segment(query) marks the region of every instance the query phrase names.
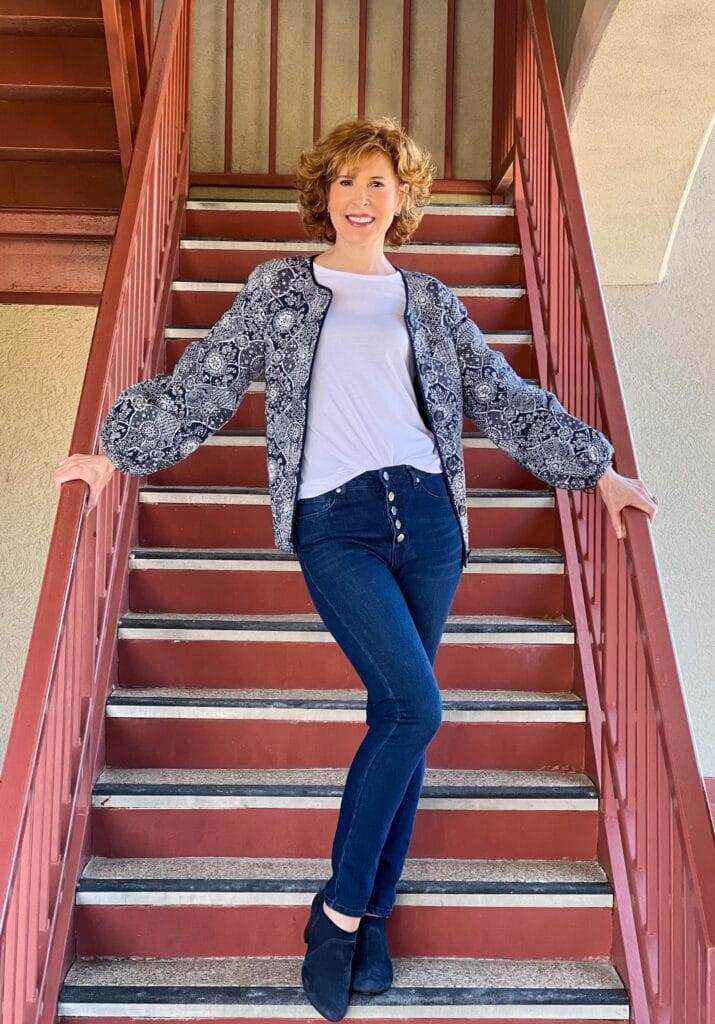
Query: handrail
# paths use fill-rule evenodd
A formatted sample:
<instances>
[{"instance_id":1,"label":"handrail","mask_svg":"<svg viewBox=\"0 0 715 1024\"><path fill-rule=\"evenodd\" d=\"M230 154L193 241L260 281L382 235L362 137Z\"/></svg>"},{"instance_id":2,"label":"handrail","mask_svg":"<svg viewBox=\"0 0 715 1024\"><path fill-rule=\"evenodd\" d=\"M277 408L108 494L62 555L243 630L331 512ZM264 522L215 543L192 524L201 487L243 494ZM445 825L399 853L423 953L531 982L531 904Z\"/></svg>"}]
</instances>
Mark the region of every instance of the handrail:
<instances>
[{"instance_id":1,"label":"handrail","mask_svg":"<svg viewBox=\"0 0 715 1024\"><path fill-rule=\"evenodd\" d=\"M151 3L147 0L101 0L104 30L123 180L127 181L135 139L148 80L151 57Z\"/></svg>"},{"instance_id":2,"label":"handrail","mask_svg":"<svg viewBox=\"0 0 715 1024\"><path fill-rule=\"evenodd\" d=\"M62 486L23 676L8 743L0 791L0 1024L52 1024L65 967L76 880L86 859L86 837L95 769L103 735L104 708L116 659L116 624L125 590L130 535L135 515L138 477L114 473L93 512L85 515L86 483L77 479ZM159 351L188 182L190 97L191 0L164 0L153 60L128 179L106 275L69 452L97 452L101 425L119 390L153 371Z\"/></svg>"},{"instance_id":3,"label":"handrail","mask_svg":"<svg viewBox=\"0 0 715 1024\"><path fill-rule=\"evenodd\" d=\"M633 1021L642 1024L679 1020L694 1024L711 1024L715 1017L715 838L685 702L647 516L631 507L623 510L626 538L617 540L603 503L594 493L557 491L580 658L602 803L604 839L613 877L619 935L612 959L627 979ZM544 0L516 0L516 49L514 91L514 203L520 231L540 377L573 414L602 429L614 444L619 471L633 479L639 476L577 173L556 61ZM508 154L495 148L498 162Z\"/></svg>"}]
</instances>

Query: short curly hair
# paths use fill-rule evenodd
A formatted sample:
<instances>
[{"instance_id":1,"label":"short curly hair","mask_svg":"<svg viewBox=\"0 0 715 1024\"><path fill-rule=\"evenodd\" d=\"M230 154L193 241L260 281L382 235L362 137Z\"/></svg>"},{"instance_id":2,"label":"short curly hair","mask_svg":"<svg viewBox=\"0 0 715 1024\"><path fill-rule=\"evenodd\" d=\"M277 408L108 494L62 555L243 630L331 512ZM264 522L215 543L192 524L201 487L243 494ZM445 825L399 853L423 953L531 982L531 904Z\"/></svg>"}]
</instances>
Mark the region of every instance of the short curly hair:
<instances>
[{"instance_id":1,"label":"short curly hair","mask_svg":"<svg viewBox=\"0 0 715 1024\"><path fill-rule=\"evenodd\" d=\"M331 182L337 178L343 165L353 171L364 157L375 152L383 152L389 157L399 182L408 186L401 210L395 217L385 236L385 245L397 247L403 245L415 232L424 214L421 208L426 205L437 168L432 162L430 154L405 133L397 120L387 115L374 118L363 118L341 122L311 148L302 152L299 158L296 175L297 205L304 229L309 238L333 243L337 236L328 211L328 195Z\"/></svg>"}]
</instances>

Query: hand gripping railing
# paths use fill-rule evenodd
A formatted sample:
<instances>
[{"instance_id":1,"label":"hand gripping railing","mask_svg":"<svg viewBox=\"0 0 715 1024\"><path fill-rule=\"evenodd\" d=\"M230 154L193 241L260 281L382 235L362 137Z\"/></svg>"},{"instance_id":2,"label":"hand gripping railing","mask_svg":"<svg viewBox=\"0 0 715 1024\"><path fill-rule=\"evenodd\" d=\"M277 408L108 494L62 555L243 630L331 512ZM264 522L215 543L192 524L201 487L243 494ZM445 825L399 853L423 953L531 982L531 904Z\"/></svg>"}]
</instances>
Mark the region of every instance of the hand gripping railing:
<instances>
[{"instance_id":1,"label":"hand gripping railing","mask_svg":"<svg viewBox=\"0 0 715 1024\"><path fill-rule=\"evenodd\" d=\"M80 480L63 483L6 756L0 790L0 1023L54 1022L58 991L71 955L70 935L76 880L87 858L87 829L95 767L102 753L104 707L115 660L116 624L123 593L138 477L115 473L91 513L84 513L88 486ZM153 371L161 339L188 180L190 0L165 0L124 198L109 260L70 449L71 453L97 452L99 427L120 390Z\"/></svg>"},{"instance_id":2,"label":"hand gripping railing","mask_svg":"<svg viewBox=\"0 0 715 1024\"><path fill-rule=\"evenodd\" d=\"M612 958L627 983L634 1022L638 1024L713 1024L715 1020L715 838L686 708L647 516L633 507L622 510L626 538L619 542L598 493L557 490L587 707L601 797L601 856L610 866L615 895L617 931ZM506 164L513 164L514 202L520 232L540 378L573 414L604 431L613 443L618 472L633 479L639 476L571 145L569 129L544 0L499 0L496 9L502 20L495 32L494 188L504 178Z\"/></svg>"}]
</instances>

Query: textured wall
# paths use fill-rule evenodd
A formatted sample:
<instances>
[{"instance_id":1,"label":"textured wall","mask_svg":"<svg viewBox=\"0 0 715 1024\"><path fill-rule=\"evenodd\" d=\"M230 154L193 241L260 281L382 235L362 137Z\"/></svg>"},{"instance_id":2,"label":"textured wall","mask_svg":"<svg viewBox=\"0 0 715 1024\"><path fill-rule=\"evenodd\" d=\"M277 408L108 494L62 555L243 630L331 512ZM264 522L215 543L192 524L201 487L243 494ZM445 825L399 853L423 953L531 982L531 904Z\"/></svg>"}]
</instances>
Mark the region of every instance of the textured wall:
<instances>
[{"instance_id":1,"label":"textured wall","mask_svg":"<svg viewBox=\"0 0 715 1024\"><path fill-rule=\"evenodd\" d=\"M456 24L455 95L453 141L453 175L484 178L490 174L493 0L471 0L459 4ZM234 106L232 159L235 172L265 172L268 167L270 4L262 0L243 0L236 5L234 29ZM314 0L293 0L279 4L276 172L292 175L299 152L313 143ZM195 6L193 63L191 167L196 171L223 170L223 139L226 0L203 0ZM409 129L431 153L441 177L443 169L447 0L412 0L411 112ZM322 49L321 135L340 121L357 116L359 0L325 0ZM366 98L366 116L401 115L402 0L374 0L368 7Z\"/></svg>"},{"instance_id":2,"label":"textured wall","mask_svg":"<svg viewBox=\"0 0 715 1024\"><path fill-rule=\"evenodd\" d=\"M0 651L0 765L3 759L22 675L57 506L57 494L52 477L55 466L68 452L97 311L95 307L0 304L0 465L2 473L2 501L0 509Z\"/></svg>"},{"instance_id":3,"label":"textured wall","mask_svg":"<svg viewBox=\"0 0 715 1024\"><path fill-rule=\"evenodd\" d=\"M685 204L674 240L666 276L659 284L620 286L604 282L605 299L641 475L659 498L659 512L653 524L654 544L702 771L706 775L715 775L715 648L712 625L715 620L715 532L714 528L715 488L712 384L715 368L712 327L715 322L713 271L715 264L715 135L711 135Z\"/></svg>"}]
</instances>

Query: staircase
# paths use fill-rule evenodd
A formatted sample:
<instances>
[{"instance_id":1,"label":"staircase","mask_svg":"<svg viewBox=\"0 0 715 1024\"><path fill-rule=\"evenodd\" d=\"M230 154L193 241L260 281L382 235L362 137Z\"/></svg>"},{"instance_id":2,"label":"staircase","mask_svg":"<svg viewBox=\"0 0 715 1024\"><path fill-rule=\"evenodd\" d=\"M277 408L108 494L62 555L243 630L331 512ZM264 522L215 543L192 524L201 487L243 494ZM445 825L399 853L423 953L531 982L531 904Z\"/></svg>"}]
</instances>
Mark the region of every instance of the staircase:
<instances>
[{"instance_id":1,"label":"staircase","mask_svg":"<svg viewBox=\"0 0 715 1024\"><path fill-rule=\"evenodd\" d=\"M119 211L124 189L101 0L0 0L0 207L12 209Z\"/></svg>"},{"instance_id":2,"label":"staircase","mask_svg":"<svg viewBox=\"0 0 715 1024\"><path fill-rule=\"evenodd\" d=\"M116 676L105 710L106 765L93 787L90 856L76 885L75 956L60 991L58 1021L225 1020L237 1021L321 1020L302 992L303 929L314 892L330 874L330 850L345 774L365 729L365 689L313 607L296 558L273 547L265 452L264 381L254 382L231 421L182 463L154 475L139 491L137 542L129 554L129 609L119 619ZM435 664L444 704L443 726L431 745L415 831L387 933L396 971L393 987L380 996L352 995L349 1020L568 1022L629 1020L629 998L611 960L614 910L612 884L597 857L599 791L588 770L586 715L555 494L464 420L464 450L472 547ZM520 248L513 208L444 193L428 209L413 243L387 256L393 264L434 274L455 289L486 336L523 378L537 378ZM248 190L227 190L223 202L192 189L185 209L165 339L166 369L227 310L253 266L274 256L316 251L324 247L304 241L291 193L267 200Z\"/></svg>"}]
</instances>

